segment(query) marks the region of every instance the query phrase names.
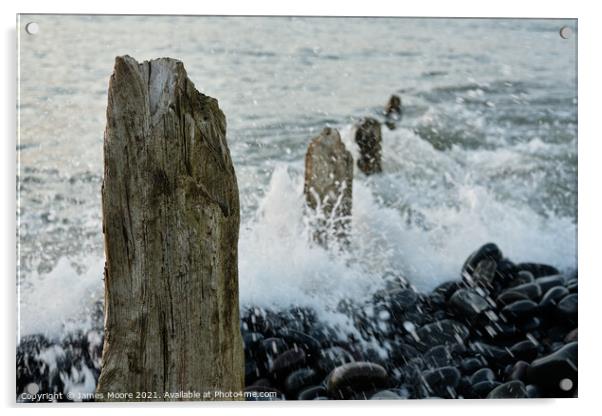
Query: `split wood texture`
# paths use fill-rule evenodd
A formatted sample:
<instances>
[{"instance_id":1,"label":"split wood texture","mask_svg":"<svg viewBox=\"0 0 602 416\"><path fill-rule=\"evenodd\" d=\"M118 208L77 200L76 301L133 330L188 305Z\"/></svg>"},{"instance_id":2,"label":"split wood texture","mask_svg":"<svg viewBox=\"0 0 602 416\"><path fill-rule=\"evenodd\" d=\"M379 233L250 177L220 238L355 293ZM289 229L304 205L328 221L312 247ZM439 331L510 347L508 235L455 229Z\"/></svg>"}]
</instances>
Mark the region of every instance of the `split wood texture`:
<instances>
[{"instance_id":1,"label":"split wood texture","mask_svg":"<svg viewBox=\"0 0 602 416\"><path fill-rule=\"evenodd\" d=\"M103 229L105 241L105 339L101 373L97 388L107 398L109 392L157 392L161 397L166 392L194 391L198 392L213 391L240 392L244 387L244 360L239 323L238 272L237 266L240 213L237 181L226 140L226 120L215 99L199 93L188 78L182 62L167 57L141 63L128 56L117 57L109 86L106 128L104 142L104 178L102 192Z\"/></svg>"}]
</instances>

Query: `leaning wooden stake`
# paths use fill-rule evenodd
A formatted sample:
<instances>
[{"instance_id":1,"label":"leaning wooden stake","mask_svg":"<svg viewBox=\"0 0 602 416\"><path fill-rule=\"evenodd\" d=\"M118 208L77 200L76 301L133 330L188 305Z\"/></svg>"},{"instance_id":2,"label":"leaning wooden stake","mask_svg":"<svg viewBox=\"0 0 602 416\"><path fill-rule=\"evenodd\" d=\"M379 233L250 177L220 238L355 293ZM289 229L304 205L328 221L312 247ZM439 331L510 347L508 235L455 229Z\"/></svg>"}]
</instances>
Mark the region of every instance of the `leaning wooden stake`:
<instances>
[{"instance_id":1,"label":"leaning wooden stake","mask_svg":"<svg viewBox=\"0 0 602 416\"><path fill-rule=\"evenodd\" d=\"M102 193L103 227L105 239L105 339L102 368L97 390L107 400L212 399L214 391L241 392L244 381L244 362L239 320L237 253L240 215L237 182L225 136L226 122L216 100L198 92L188 78L182 62L167 57L140 64L129 56L116 58L114 72L110 79L104 147L104 179ZM166 394L182 392L212 392L210 397L185 397ZM115 393L129 394L115 397Z\"/></svg>"},{"instance_id":2,"label":"leaning wooden stake","mask_svg":"<svg viewBox=\"0 0 602 416\"><path fill-rule=\"evenodd\" d=\"M340 137L339 133L336 129L326 128L320 134L311 141L306 154L305 163L305 177L304 192L308 208L311 210L310 217L312 219L313 239L320 244L326 247L336 245L343 247L349 243L351 223L353 167L353 159L350 152L346 150L345 146Z\"/></svg>"}]
</instances>

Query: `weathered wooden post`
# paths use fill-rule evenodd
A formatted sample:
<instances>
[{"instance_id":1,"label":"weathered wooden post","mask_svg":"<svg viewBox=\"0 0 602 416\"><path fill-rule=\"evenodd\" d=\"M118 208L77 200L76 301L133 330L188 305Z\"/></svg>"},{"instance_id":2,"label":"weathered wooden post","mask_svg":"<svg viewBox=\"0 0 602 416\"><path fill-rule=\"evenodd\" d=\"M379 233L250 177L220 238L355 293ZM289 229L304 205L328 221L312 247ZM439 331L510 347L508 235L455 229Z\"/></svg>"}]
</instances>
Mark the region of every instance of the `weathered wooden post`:
<instances>
[{"instance_id":1,"label":"weathered wooden post","mask_svg":"<svg viewBox=\"0 0 602 416\"><path fill-rule=\"evenodd\" d=\"M226 122L216 100L198 92L188 78L182 62L167 57L141 63L128 56L116 58L114 72L110 78L104 148L104 179L102 191L103 228L105 240L105 337L102 368L97 390L107 400L158 400L206 399L172 393L213 391L238 392L243 390L244 372L242 342L239 326L237 251L240 217L237 181L226 140Z\"/></svg>"},{"instance_id":2,"label":"weathered wooden post","mask_svg":"<svg viewBox=\"0 0 602 416\"><path fill-rule=\"evenodd\" d=\"M382 172L381 160L382 154L382 136L380 123L374 118L366 117L357 127L355 135L355 140L358 145L360 154L357 163L358 167L364 174L369 175Z\"/></svg>"},{"instance_id":3,"label":"weathered wooden post","mask_svg":"<svg viewBox=\"0 0 602 416\"><path fill-rule=\"evenodd\" d=\"M313 220L313 240L326 247L334 245L332 239L336 240L335 245L344 246L349 243L351 224L353 167L353 158L342 141L339 133L336 129L324 128L320 135L314 138L309 145L305 159L305 173L304 192L308 208L312 211L310 216Z\"/></svg>"},{"instance_id":4,"label":"weathered wooden post","mask_svg":"<svg viewBox=\"0 0 602 416\"><path fill-rule=\"evenodd\" d=\"M394 130L396 127L396 123L401 120L402 114L402 104L401 99L398 95L392 94L384 109L385 121L386 126L391 130Z\"/></svg>"},{"instance_id":5,"label":"weathered wooden post","mask_svg":"<svg viewBox=\"0 0 602 416\"><path fill-rule=\"evenodd\" d=\"M398 95L393 94L389 99L385 108L385 116L390 117L396 119L400 118L402 114L401 99Z\"/></svg>"}]
</instances>

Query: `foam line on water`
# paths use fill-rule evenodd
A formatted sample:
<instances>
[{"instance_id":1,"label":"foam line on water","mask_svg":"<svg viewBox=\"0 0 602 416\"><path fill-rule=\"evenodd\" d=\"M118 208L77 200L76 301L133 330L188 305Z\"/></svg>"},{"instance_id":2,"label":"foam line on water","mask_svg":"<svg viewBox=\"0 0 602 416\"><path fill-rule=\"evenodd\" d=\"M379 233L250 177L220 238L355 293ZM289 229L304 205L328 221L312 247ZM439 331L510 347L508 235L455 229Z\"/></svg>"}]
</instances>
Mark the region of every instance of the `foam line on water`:
<instances>
[{"instance_id":1,"label":"foam line on water","mask_svg":"<svg viewBox=\"0 0 602 416\"><path fill-rule=\"evenodd\" d=\"M459 279L462 263L472 251L488 241L496 242L507 257L516 262L527 261L549 263L561 269L576 269L576 226L570 218L549 214L544 216L510 197L502 198L494 185L479 180L484 174L478 163L474 163L475 152L466 157L461 149L441 153L409 131L403 129L392 132L384 131L385 174L367 178L356 170L353 191L352 245L347 254L328 251L311 243L304 214L303 181L302 173L290 164L277 165L263 194L257 197L257 212L251 217L242 219L239 246L240 304L282 308L308 305L316 310L322 319L344 325L344 319L334 311L340 299L362 300L383 285L381 277L390 272L401 274L419 289L428 290L446 280ZM102 259L91 256L88 270L80 276L64 257L50 273L43 275L33 273L21 290L21 331L23 335L36 332L56 334L78 321L84 326L92 303L102 297ZM504 150L496 160L503 171L522 161L506 156ZM347 126L341 129L344 142L353 153L358 153L352 141L353 128ZM535 142L517 149L541 152L545 144ZM482 151L480 161L497 156L490 151Z\"/></svg>"}]
</instances>

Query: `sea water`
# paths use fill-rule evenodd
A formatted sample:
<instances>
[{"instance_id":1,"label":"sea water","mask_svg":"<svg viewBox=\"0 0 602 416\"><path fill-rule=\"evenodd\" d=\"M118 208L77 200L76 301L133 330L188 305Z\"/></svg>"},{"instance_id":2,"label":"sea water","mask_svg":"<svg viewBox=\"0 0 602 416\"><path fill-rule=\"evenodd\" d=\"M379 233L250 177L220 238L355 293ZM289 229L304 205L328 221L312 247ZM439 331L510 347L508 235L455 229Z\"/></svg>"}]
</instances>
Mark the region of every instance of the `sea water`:
<instances>
[{"instance_id":1,"label":"sea water","mask_svg":"<svg viewBox=\"0 0 602 416\"><path fill-rule=\"evenodd\" d=\"M446 280L457 279L466 256L485 242L494 241L512 261L547 262L562 270L577 268L577 124L576 23L562 20L238 17L26 16L20 17L19 39L18 246L18 336L41 332L53 337L89 324L95 303L102 299L104 262L100 196L103 168L102 152L108 82L116 55L128 54L140 61L165 56L181 59L198 90L217 99L228 120L227 137L240 188L241 222L239 249L240 306L256 305L270 307L311 306L326 320L340 319L334 311L340 299L361 299L382 285L384 274L402 275L419 290L427 290ZM355 168L353 188L352 245L346 253L331 253L310 243L303 208L303 160L309 141L327 126L338 128L348 149L357 157L353 125L364 116L380 117L385 103L393 92L403 99L403 117L394 131L383 126L383 174L367 177ZM41 30L35 35L27 35L22 27L34 20ZM562 40L558 29L571 26L574 37Z\"/></svg>"}]
</instances>

